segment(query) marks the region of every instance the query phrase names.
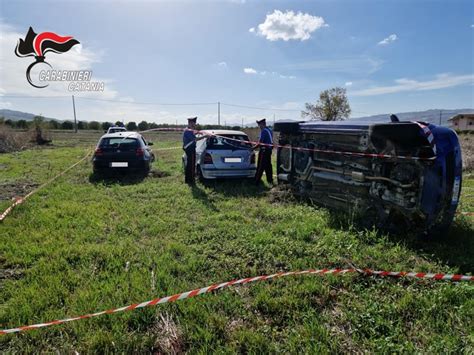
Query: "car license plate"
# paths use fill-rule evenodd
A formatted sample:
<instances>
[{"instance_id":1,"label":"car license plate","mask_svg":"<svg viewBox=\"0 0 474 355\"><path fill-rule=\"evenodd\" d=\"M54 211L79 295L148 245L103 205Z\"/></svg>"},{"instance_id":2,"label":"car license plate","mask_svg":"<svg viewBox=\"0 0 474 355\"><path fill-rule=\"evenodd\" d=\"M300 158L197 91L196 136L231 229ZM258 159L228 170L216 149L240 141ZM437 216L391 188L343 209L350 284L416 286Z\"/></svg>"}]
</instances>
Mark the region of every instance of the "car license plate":
<instances>
[{"instance_id":1,"label":"car license plate","mask_svg":"<svg viewBox=\"0 0 474 355\"><path fill-rule=\"evenodd\" d=\"M452 204L454 204L458 203L459 197L460 187L461 181L461 177L459 176L458 175L455 179L453 189L452 200Z\"/></svg>"},{"instance_id":2,"label":"car license plate","mask_svg":"<svg viewBox=\"0 0 474 355\"><path fill-rule=\"evenodd\" d=\"M110 166L113 167L128 167L128 162L112 162Z\"/></svg>"},{"instance_id":3,"label":"car license plate","mask_svg":"<svg viewBox=\"0 0 474 355\"><path fill-rule=\"evenodd\" d=\"M242 162L242 158L240 157L226 157L225 159L224 157L224 162L227 163L240 163Z\"/></svg>"}]
</instances>

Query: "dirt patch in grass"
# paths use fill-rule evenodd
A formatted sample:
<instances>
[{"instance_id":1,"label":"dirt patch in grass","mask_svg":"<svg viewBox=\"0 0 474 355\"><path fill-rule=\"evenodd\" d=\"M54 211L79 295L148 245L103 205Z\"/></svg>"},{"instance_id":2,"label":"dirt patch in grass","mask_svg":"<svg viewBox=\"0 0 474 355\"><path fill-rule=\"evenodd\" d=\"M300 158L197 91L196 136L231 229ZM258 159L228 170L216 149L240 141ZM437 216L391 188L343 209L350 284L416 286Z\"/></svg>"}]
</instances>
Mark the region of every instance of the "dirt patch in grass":
<instances>
[{"instance_id":1,"label":"dirt patch in grass","mask_svg":"<svg viewBox=\"0 0 474 355\"><path fill-rule=\"evenodd\" d=\"M171 175L169 172L166 172L158 170L153 170L149 172L149 177L156 178L160 178L167 177Z\"/></svg>"},{"instance_id":2,"label":"dirt patch in grass","mask_svg":"<svg viewBox=\"0 0 474 355\"><path fill-rule=\"evenodd\" d=\"M3 269L4 268L0 269L0 288L1 286L1 282L2 280L11 279L17 279L21 278L24 273L24 270L19 268L11 268Z\"/></svg>"},{"instance_id":3,"label":"dirt patch in grass","mask_svg":"<svg viewBox=\"0 0 474 355\"><path fill-rule=\"evenodd\" d=\"M269 191L268 196L268 201L271 203L286 203L295 202L295 198L293 193L290 188L289 185L277 185Z\"/></svg>"},{"instance_id":4,"label":"dirt patch in grass","mask_svg":"<svg viewBox=\"0 0 474 355\"><path fill-rule=\"evenodd\" d=\"M0 200L10 200L23 196L27 194L32 190L40 184L25 180L23 181L19 181L3 183L0 183Z\"/></svg>"},{"instance_id":5,"label":"dirt patch in grass","mask_svg":"<svg viewBox=\"0 0 474 355\"><path fill-rule=\"evenodd\" d=\"M184 353L184 349L183 334L179 326L168 313L158 315L156 324L151 331L156 335L154 346L153 353L158 354L179 354Z\"/></svg>"}]
</instances>

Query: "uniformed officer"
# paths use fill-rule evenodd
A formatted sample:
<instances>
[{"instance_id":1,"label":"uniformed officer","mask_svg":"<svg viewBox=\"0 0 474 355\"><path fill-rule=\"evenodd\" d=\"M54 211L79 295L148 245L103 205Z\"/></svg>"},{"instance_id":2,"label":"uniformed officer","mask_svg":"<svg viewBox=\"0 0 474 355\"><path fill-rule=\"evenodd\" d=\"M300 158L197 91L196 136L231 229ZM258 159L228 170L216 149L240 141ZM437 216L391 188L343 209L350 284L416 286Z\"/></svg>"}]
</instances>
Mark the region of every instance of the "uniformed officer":
<instances>
[{"instance_id":1,"label":"uniformed officer","mask_svg":"<svg viewBox=\"0 0 474 355\"><path fill-rule=\"evenodd\" d=\"M256 121L258 125L261 130L259 140L259 144L256 145L259 149L257 168L255 179L256 184L259 185L264 171L265 171L267 182L273 185L273 173L271 159L273 146L273 135L272 131L266 124L266 119L262 119Z\"/></svg>"},{"instance_id":2,"label":"uniformed officer","mask_svg":"<svg viewBox=\"0 0 474 355\"><path fill-rule=\"evenodd\" d=\"M205 138L205 136L198 138L195 137L195 132L197 117L188 118L188 124L187 128L183 133L183 149L186 155L185 176L185 183L190 184L194 184L195 180L195 173L196 151L196 141Z\"/></svg>"}]
</instances>

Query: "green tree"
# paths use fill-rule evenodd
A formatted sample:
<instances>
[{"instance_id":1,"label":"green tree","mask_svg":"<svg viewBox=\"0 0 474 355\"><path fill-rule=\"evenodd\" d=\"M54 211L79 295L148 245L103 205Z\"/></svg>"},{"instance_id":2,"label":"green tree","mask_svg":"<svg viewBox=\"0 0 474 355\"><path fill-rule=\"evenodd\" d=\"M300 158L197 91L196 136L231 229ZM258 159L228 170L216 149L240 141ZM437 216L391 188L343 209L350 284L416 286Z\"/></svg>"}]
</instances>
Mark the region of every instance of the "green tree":
<instances>
[{"instance_id":1,"label":"green tree","mask_svg":"<svg viewBox=\"0 0 474 355\"><path fill-rule=\"evenodd\" d=\"M336 87L320 92L319 99L316 104L306 103L305 106L306 110L301 113L303 117L308 117L312 120L330 121L343 120L350 116L351 110L346 93L346 89L340 87Z\"/></svg>"},{"instance_id":2,"label":"green tree","mask_svg":"<svg viewBox=\"0 0 474 355\"><path fill-rule=\"evenodd\" d=\"M60 129L60 123L58 121L54 120L50 120L48 123L49 128L52 129Z\"/></svg>"},{"instance_id":3,"label":"green tree","mask_svg":"<svg viewBox=\"0 0 474 355\"><path fill-rule=\"evenodd\" d=\"M88 124L88 129L93 130L100 130L101 128L101 124L97 121L90 121Z\"/></svg>"},{"instance_id":4,"label":"green tree","mask_svg":"<svg viewBox=\"0 0 474 355\"><path fill-rule=\"evenodd\" d=\"M115 126L122 127L124 127L124 124L120 121L116 121Z\"/></svg>"},{"instance_id":5,"label":"green tree","mask_svg":"<svg viewBox=\"0 0 474 355\"><path fill-rule=\"evenodd\" d=\"M69 121L63 121L61 124L61 129L66 130L71 130L75 127L74 126L73 122Z\"/></svg>"},{"instance_id":6,"label":"green tree","mask_svg":"<svg viewBox=\"0 0 474 355\"><path fill-rule=\"evenodd\" d=\"M35 128L44 126L43 125L44 119L45 118L41 115L36 115L38 116L34 116L33 121L33 125Z\"/></svg>"},{"instance_id":7,"label":"green tree","mask_svg":"<svg viewBox=\"0 0 474 355\"><path fill-rule=\"evenodd\" d=\"M149 129L149 124L145 121L141 121L138 125L138 129L141 131L143 131Z\"/></svg>"},{"instance_id":8,"label":"green tree","mask_svg":"<svg viewBox=\"0 0 474 355\"><path fill-rule=\"evenodd\" d=\"M83 130L88 128L88 123L84 121L78 121L77 124L77 129L79 130Z\"/></svg>"},{"instance_id":9,"label":"green tree","mask_svg":"<svg viewBox=\"0 0 474 355\"><path fill-rule=\"evenodd\" d=\"M102 126L102 130L107 131L108 129L109 128L114 125L112 124L114 123L108 122L104 122L100 125Z\"/></svg>"},{"instance_id":10,"label":"green tree","mask_svg":"<svg viewBox=\"0 0 474 355\"><path fill-rule=\"evenodd\" d=\"M127 130L130 131L136 131L137 129L138 128L136 123L132 121L133 122L128 122L126 125Z\"/></svg>"},{"instance_id":11,"label":"green tree","mask_svg":"<svg viewBox=\"0 0 474 355\"><path fill-rule=\"evenodd\" d=\"M28 128L28 124L26 120L18 120L15 125L17 127L15 128L24 129Z\"/></svg>"}]
</instances>

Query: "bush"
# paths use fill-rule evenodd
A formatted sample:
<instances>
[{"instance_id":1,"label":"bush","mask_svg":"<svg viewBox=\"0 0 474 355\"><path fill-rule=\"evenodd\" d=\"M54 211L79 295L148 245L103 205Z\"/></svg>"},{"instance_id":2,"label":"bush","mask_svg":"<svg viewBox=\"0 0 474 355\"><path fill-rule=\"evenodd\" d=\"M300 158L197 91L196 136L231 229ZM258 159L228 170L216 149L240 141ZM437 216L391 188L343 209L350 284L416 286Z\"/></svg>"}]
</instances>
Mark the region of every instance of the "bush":
<instances>
[{"instance_id":1,"label":"bush","mask_svg":"<svg viewBox=\"0 0 474 355\"><path fill-rule=\"evenodd\" d=\"M100 123L96 121L90 121L88 124L88 128L91 130L100 130L102 127L101 123Z\"/></svg>"},{"instance_id":2,"label":"bush","mask_svg":"<svg viewBox=\"0 0 474 355\"><path fill-rule=\"evenodd\" d=\"M466 172L472 172L474 169L474 135L470 134L460 134L459 137L462 152L463 164L463 171Z\"/></svg>"},{"instance_id":3,"label":"bush","mask_svg":"<svg viewBox=\"0 0 474 355\"><path fill-rule=\"evenodd\" d=\"M65 121L61 123L61 129L66 130L71 130L75 127L74 126L73 122L69 121Z\"/></svg>"},{"instance_id":4,"label":"bush","mask_svg":"<svg viewBox=\"0 0 474 355\"><path fill-rule=\"evenodd\" d=\"M0 125L0 153L4 153L9 152L20 150L26 145L28 140L24 132L16 132L6 125Z\"/></svg>"}]
</instances>

